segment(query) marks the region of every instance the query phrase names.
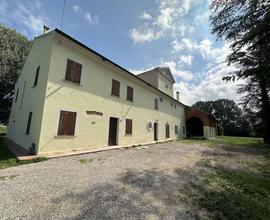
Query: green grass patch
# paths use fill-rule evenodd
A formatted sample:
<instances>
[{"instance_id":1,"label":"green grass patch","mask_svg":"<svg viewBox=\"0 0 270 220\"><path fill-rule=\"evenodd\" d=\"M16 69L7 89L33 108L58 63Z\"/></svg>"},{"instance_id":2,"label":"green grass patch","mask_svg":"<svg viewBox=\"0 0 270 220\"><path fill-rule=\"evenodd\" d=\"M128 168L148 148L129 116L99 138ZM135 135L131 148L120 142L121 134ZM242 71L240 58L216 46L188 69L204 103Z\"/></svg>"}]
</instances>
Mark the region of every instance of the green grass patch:
<instances>
[{"instance_id":1,"label":"green grass patch","mask_svg":"<svg viewBox=\"0 0 270 220\"><path fill-rule=\"evenodd\" d=\"M215 169L214 172L204 175L203 180L204 184L198 185L196 186L201 195L197 200L199 207L206 210L215 219L269 219L270 213L270 179L264 175L247 172L234 171L222 169Z\"/></svg>"},{"instance_id":2,"label":"green grass patch","mask_svg":"<svg viewBox=\"0 0 270 220\"><path fill-rule=\"evenodd\" d=\"M84 158L82 159L81 159L78 161L82 164L85 164L93 162L95 160L92 158L88 159L88 160Z\"/></svg>"},{"instance_id":3,"label":"green grass patch","mask_svg":"<svg viewBox=\"0 0 270 220\"><path fill-rule=\"evenodd\" d=\"M20 161L9 151L7 147L4 143L2 139L0 137L0 169L3 169L9 167L22 165L26 164L35 163L47 160L47 158L41 157L36 158L31 160Z\"/></svg>"},{"instance_id":4,"label":"green grass patch","mask_svg":"<svg viewBox=\"0 0 270 220\"><path fill-rule=\"evenodd\" d=\"M214 140L213 141L221 144L236 145L242 146L255 147L268 147L268 145L263 144L263 140L262 138L246 137L242 137L224 136L219 136Z\"/></svg>"},{"instance_id":5,"label":"green grass patch","mask_svg":"<svg viewBox=\"0 0 270 220\"><path fill-rule=\"evenodd\" d=\"M209 139L181 139L177 140L185 144L198 144L207 146L211 147L215 146L219 144L229 145L240 146L250 147L261 148L269 148L270 150L270 145L267 145L263 143L263 139L262 138L246 137L242 137L224 136L217 136L216 138L208 140Z\"/></svg>"},{"instance_id":6,"label":"green grass patch","mask_svg":"<svg viewBox=\"0 0 270 220\"><path fill-rule=\"evenodd\" d=\"M0 135L5 135L7 131L7 127L1 124L0 125Z\"/></svg>"}]
</instances>

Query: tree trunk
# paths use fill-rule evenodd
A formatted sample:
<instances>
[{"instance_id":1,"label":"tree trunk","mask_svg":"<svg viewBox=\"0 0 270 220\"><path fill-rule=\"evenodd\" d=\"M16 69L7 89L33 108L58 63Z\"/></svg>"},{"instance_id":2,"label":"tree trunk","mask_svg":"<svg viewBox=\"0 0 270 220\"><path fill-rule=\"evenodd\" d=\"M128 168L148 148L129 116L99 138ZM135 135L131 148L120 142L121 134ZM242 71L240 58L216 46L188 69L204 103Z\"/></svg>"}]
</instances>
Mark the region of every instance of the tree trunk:
<instances>
[{"instance_id":1,"label":"tree trunk","mask_svg":"<svg viewBox=\"0 0 270 220\"><path fill-rule=\"evenodd\" d=\"M270 144L270 104L268 95L267 90L267 83L266 79L261 79L259 83L260 84L262 103L262 112L263 130L263 135L264 143L269 144Z\"/></svg>"}]
</instances>

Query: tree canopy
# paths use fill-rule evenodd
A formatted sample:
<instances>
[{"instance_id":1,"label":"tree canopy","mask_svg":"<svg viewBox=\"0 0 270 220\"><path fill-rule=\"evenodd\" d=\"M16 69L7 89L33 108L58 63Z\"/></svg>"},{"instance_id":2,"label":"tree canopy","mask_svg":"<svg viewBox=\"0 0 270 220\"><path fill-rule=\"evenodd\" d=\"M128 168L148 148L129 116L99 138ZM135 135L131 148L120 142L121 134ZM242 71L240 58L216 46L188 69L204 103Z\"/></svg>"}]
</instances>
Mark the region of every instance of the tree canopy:
<instances>
[{"instance_id":1,"label":"tree canopy","mask_svg":"<svg viewBox=\"0 0 270 220\"><path fill-rule=\"evenodd\" d=\"M31 42L25 37L19 33L14 30L7 27L0 23L0 104L0 123L6 124L8 121L13 96L14 92L14 86L17 80L19 74L23 67L25 61L30 49Z\"/></svg>"},{"instance_id":2,"label":"tree canopy","mask_svg":"<svg viewBox=\"0 0 270 220\"><path fill-rule=\"evenodd\" d=\"M195 103L192 107L194 107L198 109L206 112L215 116L219 121L219 126L218 130L220 135L223 133L224 135L237 136L249 136L250 134L250 128L248 119L244 113L237 105L233 100L223 99L218 99L220 100L212 101L200 101Z\"/></svg>"},{"instance_id":3,"label":"tree canopy","mask_svg":"<svg viewBox=\"0 0 270 220\"><path fill-rule=\"evenodd\" d=\"M257 111L257 115L262 118L264 143L270 143L270 74L270 0L212 0L212 3L210 7L211 13L210 17L212 26L212 32L217 35L217 39L225 39L230 45L231 52L227 58L228 64L234 64L239 68L223 79L227 80L236 80L240 78L245 79L247 82L240 87L239 92L245 95L242 101L244 107Z\"/></svg>"}]
</instances>

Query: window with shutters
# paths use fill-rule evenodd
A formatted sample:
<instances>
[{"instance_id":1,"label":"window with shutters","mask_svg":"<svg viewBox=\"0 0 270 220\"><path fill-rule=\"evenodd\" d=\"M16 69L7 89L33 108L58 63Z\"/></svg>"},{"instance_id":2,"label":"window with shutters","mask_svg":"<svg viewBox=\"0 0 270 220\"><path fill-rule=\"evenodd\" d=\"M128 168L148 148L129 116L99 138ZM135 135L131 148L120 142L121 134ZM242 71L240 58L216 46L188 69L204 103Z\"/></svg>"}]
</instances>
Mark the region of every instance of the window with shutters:
<instances>
[{"instance_id":1,"label":"window with shutters","mask_svg":"<svg viewBox=\"0 0 270 220\"><path fill-rule=\"evenodd\" d=\"M128 135L132 134L132 120L130 119L126 119L126 125L125 134L130 134Z\"/></svg>"},{"instance_id":2,"label":"window with shutters","mask_svg":"<svg viewBox=\"0 0 270 220\"><path fill-rule=\"evenodd\" d=\"M36 87L37 85L39 76L40 66L38 66L36 70L36 73L33 87Z\"/></svg>"},{"instance_id":3,"label":"window with shutters","mask_svg":"<svg viewBox=\"0 0 270 220\"><path fill-rule=\"evenodd\" d=\"M29 112L28 117L27 125L26 130L26 134L29 135L31 126L32 114L32 112Z\"/></svg>"},{"instance_id":4,"label":"window with shutters","mask_svg":"<svg viewBox=\"0 0 270 220\"><path fill-rule=\"evenodd\" d=\"M179 126L175 125L175 134L178 134L178 127Z\"/></svg>"},{"instance_id":5,"label":"window with shutters","mask_svg":"<svg viewBox=\"0 0 270 220\"><path fill-rule=\"evenodd\" d=\"M19 89L18 87L16 91L15 102L17 102L18 97L19 93Z\"/></svg>"},{"instance_id":6,"label":"window with shutters","mask_svg":"<svg viewBox=\"0 0 270 220\"><path fill-rule=\"evenodd\" d=\"M65 80L80 84L81 76L82 65L76 62L69 59L67 60L67 64L66 71Z\"/></svg>"},{"instance_id":7,"label":"window with shutters","mask_svg":"<svg viewBox=\"0 0 270 220\"><path fill-rule=\"evenodd\" d=\"M60 115L58 129L58 133L59 137L61 135L70 136L74 136L75 131L76 117L77 113L76 112L62 111L61 110Z\"/></svg>"},{"instance_id":8,"label":"window with shutters","mask_svg":"<svg viewBox=\"0 0 270 220\"><path fill-rule=\"evenodd\" d=\"M120 95L120 82L116 80L112 79L112 86L111 95L119 97Z\"/></svg>"},{"instance_id":9,"label":"window with shutters","mask_svg":"<svg viewBox=\"0 0 270 220\"><path fill-rule=\"evenodd\" d=\"M158 100L159 99L155 98L154 107L155 110L158 110Z\"/></svg>"},{"instance_id":10,"label":"window with shutters","mask_svg":"<svg viewBox=\"0 0 270 220\"><path fill-rule=\"evenodd\" d=\"M133 93L134 89L132 87L128 86L127 87L127 99L128 101L132 101L133 103Z\"/></svg>"}]
</instances>

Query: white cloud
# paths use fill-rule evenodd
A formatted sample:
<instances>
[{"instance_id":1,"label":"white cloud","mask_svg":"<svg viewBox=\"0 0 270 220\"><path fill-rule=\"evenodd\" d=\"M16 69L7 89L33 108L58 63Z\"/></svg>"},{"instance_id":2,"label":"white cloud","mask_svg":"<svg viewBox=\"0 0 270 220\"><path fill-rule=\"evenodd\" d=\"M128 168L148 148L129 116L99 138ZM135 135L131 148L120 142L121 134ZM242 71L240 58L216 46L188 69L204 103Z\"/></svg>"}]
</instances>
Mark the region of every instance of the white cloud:
<instances>
[{"instance_id":1,"label":"white cloud","mask_svg":"<svg viewBox=\"0 0 270 220\"><path fill-rule=\"evenodd\" d=\"M130 36L135 43L140 43L149 42L160 38L167 35L175 36L181 34L179 35L183 36L188 33L192 33L194 31L194 27L191 25L186 25L182 23L183 18L190 10L192 3L196 1L192 0L157 0L159 13L157 15L153 16L148 13L144 12L138 17L146 22L140 24L138 28L132 28L130 31ZM138 40L138 38L144 38L148 40ZM136 37L133 36L136 35Z\"/></svg>"},{"instance_id":2,"label":"white cloud","mask_svg":"<svg viewBox=\"0 0 270 220\"><path fill-rule=\"evenodd\" d=\"M151 20L152 18L152 16L148 13L144 11L139 17L140 19L144 20L148 21L146 20Z\"/></svg>"},{"instance_id":3,"label":"white cloud","mask_svg":"<svg viewBox=\"0 0 270 220\"><path fill-rule=\"evenodd\" d=\"M72 7L75 12L77 13L81 11L82 10L79 5L75 5Z\"/></svg>"},{"instance_id":4,"label":"white cloud","mask_svg":"<svg viewBox=\"0 0 270 220\"><path fill-rule=\"evenodd\" d=\"M172 52L177 52L185 50L192 52L197 52L201 55L204 60L217 61L218 59L221 63L222 62L224 61L229 51L229 44L225 44L223 47L219 48L215 48L210 40L206 38L198 43L194 41L189 38L184 38L180 41L174 40L171 42Z\"/></svg>"},{"instance_id":5,"label":"white cloud","mask_svg":"<svg viewBox=\"0 0 270 220\"><path fill-rule=\"evenodd\" d=\"M72 9L73 9L75 13L82 15L83 15L83 16L86 20L88 23L93 24L97 24L99 23L99 19L97 15L94 15L90 13L90 12L83 9L78 5L74 5L73 7L72 5Z\"/></svg>"},{"instance_id":6,"label":"white cloud","mask_svg":"<svg viewBox=\"0 0 270 220\"><path fill-rule=\"evenodd\" d=\"M191 55L181 55L179 59L179 62L186 65L190 66L192 64L193 56Z\"/></svg>"},{"instance_id":7,"label":"white cloud","mask_svg":"<svg viewBox=\"0 0 270 220\"><path fill-rule=\"evenodd\" d=\"M182 80L187 81L188 81L192 80L194 76L193 75L190 71L185 70L181 70L183 69L177 67L177 64L173 61L169 61L165 62L161 62L160 66L163 67L169 67L174 77L179 78Z\"/></svg>"},{"instance_id":8,"label":"white cloud","mask_svg":"<svg viewBox=\"0 0 270 220\"><path fill-rule=\"evenodd\" d=\"M193 79L193 74L190 72L186 70L182 70L178 68L177 69L177 65L174 61L170 60L172 61L163 61L158 65L156 66L163 67L169 67L171 71L174 76L181 79L185 81L189 81L189 80ZM131 70L129 71L136 75L137 75L141 73L152 69L156 67L152 67L144 69L136 70Z\"/></svg>"},{"instance_id":9,"label":"white cloud","mask_svg":"<svg viewBox=\"0 0 270 220\"><path fill-rule=\"evenodd\" d=\"M128 70L135 75L137 75L150 70L154 68L155 67L152 67L144 69L143 68L138 70L134 69L133 69Z\"/></svg>"},{"instance_id":10,"label":"white cloud","mask_svg":"<svg viewBox=\"0 0 270 220\"><path fill-rule=\"evenodd\" d=\"M44 25L51 26L51 22L49 18L42 15L41 11L42 11L40 7L40 10L38 10L34 9L39 7L32 8L30 5L29 7L24 5L20 3L18 3L12 14L12 18L18 22L18 23L22 23L27 28L31 35L38 35L42 34L43 26Z\"/></svg>"},{"instance_id":11,"label":"white cloud","mask_svg":"<svg viewBox=\"0 0 270 220\"><path fill-rule=\"evenodd\" d=\"M149 42L155 39L157 39L161 37L162 33L160 32L155 32L150 29L146 30L146 29L141 32L135 29L131 29L130 31L130 35L134 42L136 43L140 43Z\"/></svg>"},{"instance_id":12,"label":"white cloud","mask_svg":"<svg viewBox=\"0 0 270 220\"><path fill-rule=\"evenodd\" d=\"M180 93L181 101L187 105L191 105L198 101L202 101L222 99L222 98L231 99L237 102L239 101L241 96L237 92L237 86L242 83L242 81L234 82L226 82L222 80L222 76L223 77L227 75L236 68L222 64L206 72L205 76L198 84L185 82L181 81L176 83L174 86L175 91L179 91Z\"/></svg>"},{"instance_id":13,"label":"white cloud","mask_svg":"<svg viewBox=\"0 0 270 220\"><path fill-rule=\"evenodd\" d=\"M202 24L204 24L208 22L209 20L209 12L208 10L203 13L196 16L194 20L195 24L198 26Z\"/></svg>"},{"instance_id":14,"label":"white cloud","mask_svg":"<svg viewBox=\"0 0 270 220\"><path fill-rule=\"evenodd\" d=\"M92 16L90 12L85 12L84 15L87 21L92 24L96 24L99 23L98 17L95 15L96 16Z\"/></svg>"}]
</instances>

